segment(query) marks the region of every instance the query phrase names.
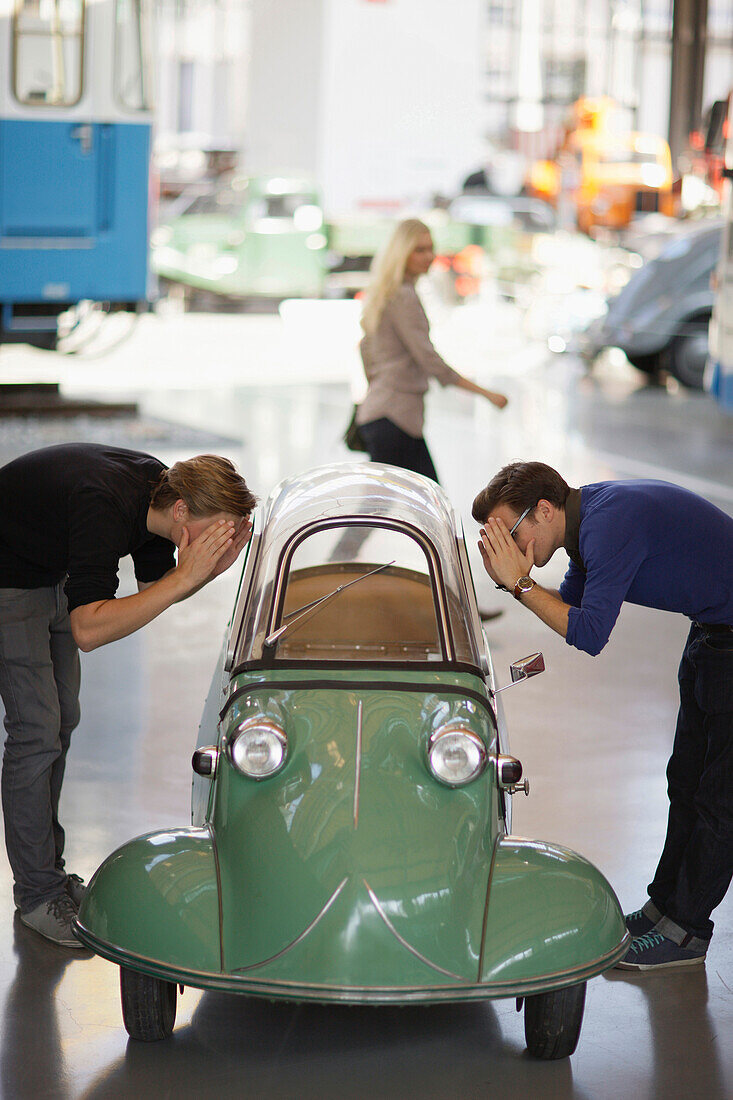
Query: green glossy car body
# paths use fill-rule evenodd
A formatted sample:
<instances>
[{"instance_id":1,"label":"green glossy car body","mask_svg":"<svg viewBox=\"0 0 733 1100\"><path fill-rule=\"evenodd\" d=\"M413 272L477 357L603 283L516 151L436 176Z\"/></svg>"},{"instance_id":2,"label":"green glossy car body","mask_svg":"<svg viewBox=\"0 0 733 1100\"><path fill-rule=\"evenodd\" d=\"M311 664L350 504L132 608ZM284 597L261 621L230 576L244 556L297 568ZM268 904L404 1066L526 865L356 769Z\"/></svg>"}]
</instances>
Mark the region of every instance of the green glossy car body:
<instances>
[{"instance_id":1,"label":"green glossy car body","mask_svg":"<svg viewBox=\"0 0 733 1100\"><path fill-rule=\"evenodd\" d=\"M616 897L601 873L578 854L559 846L511 835L509 782L519 780L518 763L508 756L504 716L476 606L462 532L441 489L427 479L376 463L327 466L284 483L272 495L252 540L236 605L202 718L195 761L191 826L140 836L111 855L93 877L79 911L78 936L96 952L149 979L276 998L357 1003L400 1003L532 996L579 985L614 964L625 951L628 937ZM287 745L280 768L264 779L244 774L237 762L238 738L253 728L279 731ZM448 785L434 767L466 767L464 748L479 761L470 777ZM431 756L446 731L458 737L458 755Z\"/></svg>"},{"instance_id":2,"label":"green glossy car body","mask_svg":"<svg viewBox=\"0 0 733 1100\"><path fill-rule=\"evenodd\" d=\"M319 196L307 181L290 178L251 178L235 176L194 199L185 210L154 231L151 240L151 266L159 277L169 282L235 299L258 298L319 297L323 290L326 267L327 238L325 234Z\"/></svg>"}]
</instances>

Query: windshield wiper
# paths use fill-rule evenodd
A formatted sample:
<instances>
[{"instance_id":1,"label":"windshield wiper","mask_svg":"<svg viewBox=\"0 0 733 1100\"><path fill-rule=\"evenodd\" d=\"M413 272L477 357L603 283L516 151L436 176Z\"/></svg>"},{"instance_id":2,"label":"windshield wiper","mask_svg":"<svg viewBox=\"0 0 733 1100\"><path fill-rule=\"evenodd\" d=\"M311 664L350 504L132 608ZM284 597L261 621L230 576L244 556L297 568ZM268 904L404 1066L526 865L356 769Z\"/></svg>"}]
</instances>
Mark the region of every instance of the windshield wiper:
<instances>
[{"instance_id":1,"label":"windshield wiper","mask_svg":"<svg viewBox=\"0 0 733 1100\"><path fill-rule=\"evenodd\" d=\"M295 610L288 615L289 621L267 637L264 642L265 646L272 647L293 628L306 622L321 610L326 603L353 585L395 564L395 559L338 587L329 593Z\"/></svg>"}]
</instances>

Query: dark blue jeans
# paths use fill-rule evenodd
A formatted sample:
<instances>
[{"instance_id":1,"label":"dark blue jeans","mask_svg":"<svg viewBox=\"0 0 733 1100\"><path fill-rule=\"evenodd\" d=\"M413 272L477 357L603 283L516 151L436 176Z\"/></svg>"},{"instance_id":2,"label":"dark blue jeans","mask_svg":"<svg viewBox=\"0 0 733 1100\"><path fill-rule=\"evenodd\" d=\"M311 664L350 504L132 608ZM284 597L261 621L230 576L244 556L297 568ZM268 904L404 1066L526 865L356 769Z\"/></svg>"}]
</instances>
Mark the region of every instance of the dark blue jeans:
<instances>
[{"instance_id":1,"label":"dark blue jeans","mask_svg":"<svg viewBox=\"0 0 733 1100\"><path fill-rule=\"evenodd\" d=\"M4 703L6 736L2 772L2 797L6 847L15 882L14 893L16 903L24 914L63 891L67 876L63 866L64 832L58 818L59 801L71 733L79 721L80 662L78 649L72 636L66 597L60 585L35 589L0 589L0 695Z\"/></svg>"},{"instance_id":2,"label":"dark blue jeans","mask_svg":"<svg viewBox=\"0 0 733 1100\"><path fill-rule=\"evenodd\" d=\"M416 438L411 436L385 417L359 426L359 432L364 442L371 461L386 463L424 475L437 483L438 477L429 451L423 437Z\"/></svg>"},{"instance_id":3,"label":"dark blue jeans","mask_svg":"<svg viewBox=\"0 0 733 1100\"><path fill-rule=\"evenodd\" d=\"M733 633L709 633L693 623L679 667L680 706L673 750L667 771L670 806L666 841L653 882L648 887L650 898L662 915L692 936L709 941L714 927L709 915L725 896L733 875Z\"/></svg>"}]
</instances>

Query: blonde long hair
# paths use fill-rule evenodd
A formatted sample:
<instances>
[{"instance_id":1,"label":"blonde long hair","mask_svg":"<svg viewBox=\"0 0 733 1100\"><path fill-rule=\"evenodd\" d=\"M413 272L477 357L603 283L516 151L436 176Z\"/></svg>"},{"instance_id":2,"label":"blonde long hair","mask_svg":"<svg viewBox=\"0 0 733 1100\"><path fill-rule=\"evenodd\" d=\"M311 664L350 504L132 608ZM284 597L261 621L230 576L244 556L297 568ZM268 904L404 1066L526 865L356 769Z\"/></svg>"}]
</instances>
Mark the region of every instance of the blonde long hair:
<instances>
[{"instance_id":1,"label":"blonde long hair","mask_svg":"<svg viewBox=\"0 0 733 1100\"><path fill-rule=\"evenodd\" d=\"M420 219L411 218L400 221L386 245L376 256L371 269L371 280L365 294L361 323L364 332L371 336L376 330L387 302L396 292L404 281L406 264L421 235L431 231Z\"/></svg>"}]
</instances>

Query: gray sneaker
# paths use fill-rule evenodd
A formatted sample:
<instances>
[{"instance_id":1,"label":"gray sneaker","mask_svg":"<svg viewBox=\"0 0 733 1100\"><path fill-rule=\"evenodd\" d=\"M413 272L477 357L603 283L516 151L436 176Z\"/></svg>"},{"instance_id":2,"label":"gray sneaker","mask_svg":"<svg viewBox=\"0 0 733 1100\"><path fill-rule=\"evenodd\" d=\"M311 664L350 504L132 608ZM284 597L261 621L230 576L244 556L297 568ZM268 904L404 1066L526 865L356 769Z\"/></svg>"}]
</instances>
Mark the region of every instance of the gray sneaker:
<instances>
[{"instance_id":1,"label":"gray sneaker","mask_svg":"<svg viewBox=\"0 0 733 1100\"><path fill-rule=\"evenodd\" d=\"M65 888L67 894L71 899L77 911L86 891L86 886L83 879L79 876L75 874L69 874L66 881Z\"/></svg>"},{"instance_id":2,"label":"gray sneaker","mask_svg":"<svg viewBox=\"0 0 733 1100\"><path fill-rule=\"evenodd\" d=\"M72 901L68 894L65 892L47 901L43 902L38 906L26 914L20 914L20 921L26 926L34 930L52 942L65 947L83 949L83 945L74 935L72 923L76 915L76 910Z\"/></svg>"}]
</instances>

